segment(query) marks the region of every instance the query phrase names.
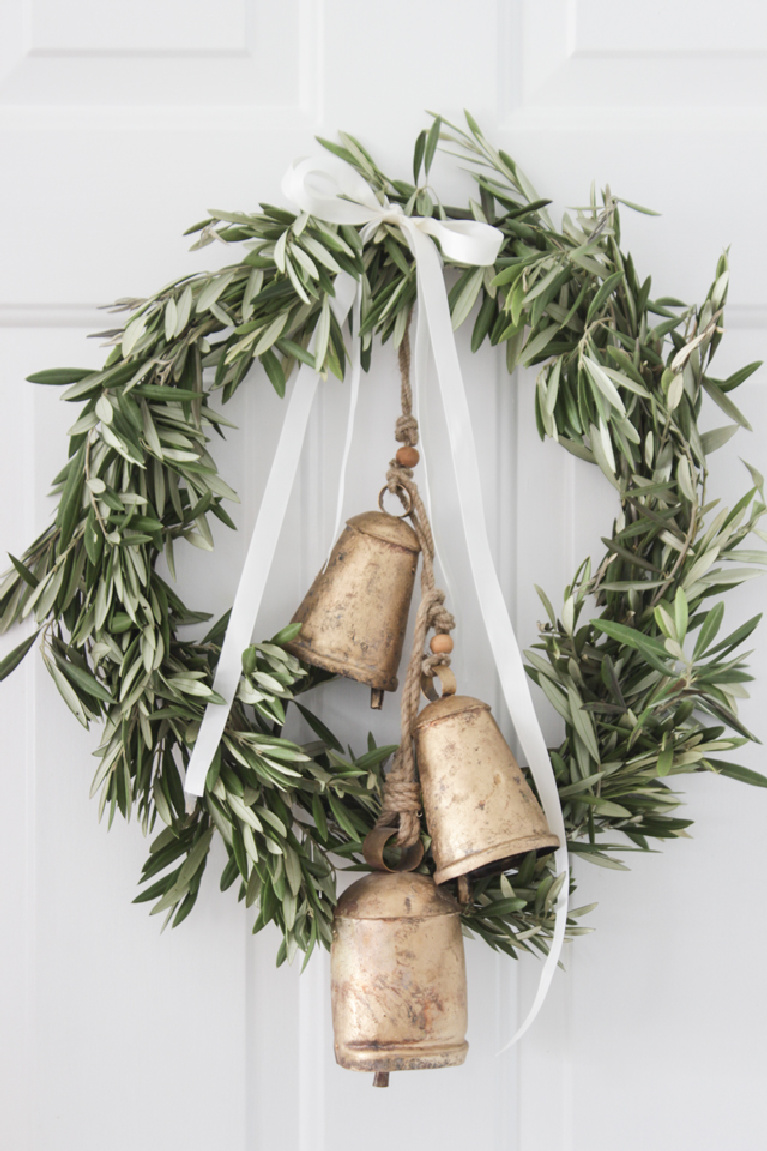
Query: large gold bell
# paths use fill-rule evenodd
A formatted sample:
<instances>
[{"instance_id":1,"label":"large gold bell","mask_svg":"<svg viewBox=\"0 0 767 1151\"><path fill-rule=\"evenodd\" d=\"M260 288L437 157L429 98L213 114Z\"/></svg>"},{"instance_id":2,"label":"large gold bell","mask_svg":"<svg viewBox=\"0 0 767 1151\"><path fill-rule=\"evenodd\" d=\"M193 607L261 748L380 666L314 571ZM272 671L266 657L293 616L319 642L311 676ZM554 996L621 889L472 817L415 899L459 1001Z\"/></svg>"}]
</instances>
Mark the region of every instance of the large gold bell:
<instances>
[{"instance_id":1,"label":"large gold bell","mask_svg":"<svg viewBox=\"0 0 767 1151\"><path fill-rule=\"evenodd\" d=\"M559 847L559 839L549 831L545 816L486 704L469 696L446 695L425 707L412 726L427 826L432 839L431 849L436 866L435 883L466 875L475 877L501 872L512 866L514 858L531 850L546 851Z\"/></svg>"},{"instance_id":2,"label":"large gold bell","mask_svg":"<svg viewBox=\"0 0 767 1151\"><path fill-rule=\"evenodd\" d=\"M332 552L326 568L318 574L292 621L303 624L298 639L284 646L299 658L310 664L368 685L372 688L371 707L381 707L383 692L397 689L397 671L400 661L420 548L416 534L402 519L380 511L372 511L351 518Z\"/></svg>"},{"instance_id":3,"label":"large gold bell","mask_svg":"<svg viewBox=\"0 0 767 1151\"><path fill-rule=\"evenodd\" d=\"M384 1085L389 1071L438 1068L461 1064L466 1058L467 990L459 905L447 893L440 891L428 877L414 873L376 871L355 883L340 896L334 915L331 951L331 996L336 1060L343 1068L377 1072L378 1085Z\"/></svg>"}]
</instances>

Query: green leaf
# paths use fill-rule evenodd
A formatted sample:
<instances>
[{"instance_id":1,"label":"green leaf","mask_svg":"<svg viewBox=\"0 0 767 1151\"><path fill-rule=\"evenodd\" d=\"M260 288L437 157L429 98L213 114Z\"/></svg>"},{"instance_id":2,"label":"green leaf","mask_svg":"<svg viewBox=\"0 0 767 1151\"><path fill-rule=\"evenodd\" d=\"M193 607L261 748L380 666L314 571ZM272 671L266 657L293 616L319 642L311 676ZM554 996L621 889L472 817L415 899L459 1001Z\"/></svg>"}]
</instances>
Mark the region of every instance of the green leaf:
<instances>
[{"instance_id":1,"label":"green leaf","mask_svg":"<svg viewBox=\"0 0 767 1151\"><path fill-rule=\"evenodd\" d=\"M283 628L271 637L271 643L279 645L284 645L296 639L300 632L302 627L301 623L290 623Z\"/></svg>"},{"instance_id":2,"label":"green leaf","mask_svg":"<svg viewBox=\"0 0 767 1151\"><path fill-rule=\"evenodd\" d=\"M69 401L79 400L89 393L117 387L128 382L139 370L139 365L137 361L121 361L99 372L92 372L85 376L78 382L74 384L63 394L62 399Z\"/></svg>"},{"instance_id":3,"label":"green leaf","mask_svg":"<svg viewBox=\"0 0 767 1151\"><path fill-rule=\"evenodd\" d=\"M711 380L704 375L701 381L704 388L708 394L725 414L737 424L747 430L752 430L750 423L724 392Z\"/></svg>"},{"instance_id":4,"label":"green leaf","mask_svg":"<svg viewBox=\"0 0 767 1151\"><path fill-rule=\"evenodd\" d=\"M591 716L584 708L583 702L575 689L571 685L568 689L568 697L573 726L587 748L594 760L598 763L600 758L593 722Z\"/></svg>"},{"instance_id":5,"label":"green leaf","mask_svg":"<svg viewBox=\"0 0 767 1151\"><path fill-rule=\"evenodd\" d=\"M8 553L12 564L16 571L27 585L33 589L39 585L40 581L24 564L10 553Z\"/></svg>"},{"instance_id":6,"label":"green leaf","mask_svg":"<svg viewBox=\"0 0 767 1151\"><path fill-rule=\"evenodd\" d=\"M278 396L284 397L286 390L286 378L280 362L278 358L271 349L263 353L260 357L260 361L265 370L268 377Z\"/></svg>"},{"instance_id":7,"label":"green leaf","mask_svg":"<svg viewBox=\"0 0 767 1151\"><path fill-rule=\"evenodd\" d=\"M592 319L596 316L604 303L613 292L618 285L624 278L624 271L619 271L614 273L605 280L594 297L589 307L587 315L587 324L591 323Z\"/></svg>"},{"instance_id":8,"label":"green leaf","mask_svg":"<svg viewBox=\"0 0 767 1151\"><path fill-rule=\"evenodd\" d=\"M57 515L57 521L60 531L59 550L63 551L69 543L82 510L82 501L84 478L84 469L85 449L83 445L69 463L67 477L61 495Z\"/></svg>"},{"instance_id":9,"label":"green leaf","mask_svg":"<svg viewBox=\"0 0 767 1151\"><path fill-rule=\"evenodd\" d=\"M681 645L687 633L688 617L688 606L686 596L683 589L681 587L676 590L674 605L674 617L676 637Z\"/></svg>"},{"instance_id":10,"label":"green leaf","mask_svg":"<svg viewBox=\"0 0 767 1151\"><path fill-rule=\"evenodd\" d=\"M36 384L60 386L76 383L94 374L94 369L62 368L39 371L26 377L27 381Z\"/></svg>"},{"instance_id":11,"label":"green leaf","mask_svg":"<svg viewBox=\"0 0 767 1151\"><path fill-rule=\"evenodd\" d=\"M413 164L413 179L416 186L419 181L419 176L424 154L426 142L426 130L422 130L417 136L414 147Z\"/></svg>"},{"instance_id":12,"label":"green leaf","mask_svg":"<svg viewBox=\"0 0 767 1151\"><path fill-rule=\"evenodd\" d=\"M762 787L767 787L767 777L763 774L730 762L712 759L707 760L716 772L736 780L747 783L753 786Z\"/></svg>"},{"instance_id":13,"label":"green leaf","mask_svg":"<svg viewBox=\"0 0 767 1151\"><path fill-rule=\"evenodd\" d=\"M700 438L703 449L705 455L709 455L723 446L729 441L738 430L739 424L730 424L719 428L713 429L702 434Z\"/></svg>"},{"instance_id":14,"label":"green leaf","mask_svg":"<svg viewBox=\"0 0 767 1151\"><path fill-rule=\"evenodd\" d=\"M621 415L625 415L625 407L621 398L611 379L599 364L584 354L583 361L589 375L595 385L613 407L617 409Z\"/></svg>"},{"instance_id":15,"label":"green leaf","mask_svg":"<svg viewBox=\"0 0 767 1151\"><path fill-rule=\"evenodd\" d=\"M723 391L730 391L737 387L761 367L764 361L759 361L752 362L735 372L719 385Z\"/></svg>"},{"instance_id":16,"label":"green leaf","mask_svg":"<svg viewBox=\"0 0 767 1151\"><path fill-rule=\"evenodd\" d=\"M615 622L598 619L594 619L590 622L596 630L602 632L620 643L624 644L642 654L652 666L666 674L670 674L671 670L667 662L669 657L664 645L636 629Z\"/></svg>"},{"instance_id":17,"label":"green leaf","mask_svg":"<svg viewBox=\"0 0 767 1151\"><path fill-rule=\"evenodd\" d=\"M760 622L762 617L762 613L752 617L709 651L709 657L719 653L725 654L728 653L741 644L753 632Z\"/></svg>"},{"instance_id":18,"label":"green leaf","mask_svg":"<svg viewBox=\"0 0 767 1151\"><path fill-rule=\"evenodd\" d=\"M524 366L529 366L531 362L541 356L557 334L559 330L558 324L553 324L538 333L535 337L528 339L520 354L520 361Z\"/></svg>"},{"instance_id":19,"label":"green leaf","mask_svg":"<svg viewBox=\"0 0 767 1151\"><path fill-rule=\"evenodd\" d=\"M113 697L106 687L91 674L78 666L63 659L57 661L61 669L72 683L96 699L109 704L114 702Z\"/></svg>"},{"instance_id":20,"label":"green leaf","mask_svg":"<svg viewBox=\"0 0 767 1151\"><path fill-rule=\"evenodd\" d=\"M48 659L43 652L43 659L46 667L63 699L78 720L84 727L88 728L89 720L82 703L65 677L55 663Z\"/></svg>"},{"instance_id":21,"label":"green leaf","mask_svg":"<svg viewBox=\"0 0 767 1151\"><path fill-rule=\"evenodd\" d=\"M471 349L472 353L476 352L488 334L496 314L496 302L490 295L485 295L476 318L471 339Z\"/></svg>"},{"instance_id":22,"label":"green leaf","mask_svg":"<svg viewBox=\"0 0 767 1151\"><path fill-rule=\"evenodd\" d=\"M693 661L698 659L714 639L721 625L724 613L724 603L720 601L710 610L705 617L695 644L693 655Z\"/></svg>"},{"instance_id":23,"label":"green leaf","mask_svg":"<svg viewBox=\"0 0 767 1151\"><path fill-rule=\"evenodd\" d=\"M639 213L654 216L659 216L661 213L651 209L642 206L629 200L617 197L614 198L616 202L622 204L630 209Z\"/></svg>"},{"instance_id":24,"label":"green leaf","mask_svg":"<svg viewBox=\"0 0 767 1151\"><path fill-rule=\"evenodd\" d=\"M657 758L657 773L659 777L667 776L673 766L674 754L674 747L671 745L661 750Z\"/></svg>"},{"instance_id":25,"label":"green leaf","mask_svg":"<svg viewBox=\"0 0 767 1151\"><path fill-rule=\"evenodd\" d=\"M424 166L426 174L428 175L434 158L439 140L440 130L442 121L441 117L437 116L430 127L427 135L424 152Z\"/></svg>"},{"instance_id":26,"label":"green leaf","mask_svg":"<svg viewBox=\"0 0 767 1151\"><path fill-rule=\"evenodd\" d=\"M453 330L457 329L466 319L473 307L483 283L484 273L484 268L480 267L471 270L459 283L461 287L455 296L451 293L452 324Z\"/></svg>"},{"instance_id":27,"label":"green leaf","mask_svg":"<svg viewBox=\"0 0 767 1151\"><path fill-rule=\"evenodd\" d=\"M22 661L33 646L37 639L40 631L36 631L32 636L25 640L10 652L5 658L0 661L0 681L4 680Z\"/></svg>"},{"instance_id":28,"label":"green leaf","mask_svg":"<svg viewBox=\"0 0 767 1151\"><path fill-rule=\"evenodd\" d=\"M343 752L343 747L331 731L316 715L303 705L294 700L295 705L310 727L326 745L340 752Z\"/></svg>"}]
</instances>

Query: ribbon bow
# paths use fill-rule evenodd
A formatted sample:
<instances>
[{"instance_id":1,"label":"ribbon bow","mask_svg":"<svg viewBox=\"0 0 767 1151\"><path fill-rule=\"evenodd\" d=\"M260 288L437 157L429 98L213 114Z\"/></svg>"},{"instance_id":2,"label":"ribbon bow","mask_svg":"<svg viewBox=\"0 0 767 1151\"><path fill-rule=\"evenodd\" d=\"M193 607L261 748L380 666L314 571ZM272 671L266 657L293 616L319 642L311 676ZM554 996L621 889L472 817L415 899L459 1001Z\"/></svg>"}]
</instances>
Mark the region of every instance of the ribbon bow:
<instances>
[{"instance_id":1,"label":"ribbon bow","mask_svg":"<svg viewBox=\"0 0 767 1151\"><path fill-rule=\"evenodd\" d=\"M541 973L538 990L528 1015L506 1047L516 1042L529 1027L541 1007L557 965L564 938L569 887L569 866L564 823L547 747L536 716L524 667L493 561L485 523L480 475L469 410L458 359L436 239L449 260L482 267L494 263L503 239L500 230L477 221L457 221L408 216L398 204L380 203L370 187L350 166L332 157L302 159L289 168L282 182L283 193L303 211L330 223L361 227L364 242L384 223L398 227L407 239L415 260L419 307L415 357L416 377L423 366L429 337L443 400L456 478L462 524L477 595L507 707L534 780L549 826L561 842L555 858L563 881L557 901L553 940ZM239 681L241 655L252 634L296 470L318 377L306 364L299 370L235 599L213 686L226 702L224 706L207 706L187 772L184 791L191 796L202 796L207 770L218 746ZM350 430L359 382L359 286L352 276L342 272L336 275L334 309L340 324L355 306ZM345 462L351 436L348 430Z\"/></svg>"},{"instance_id":2,"label":"ribbon bow","mask_svg":"<svg viewBox=\"0 0 767 1151\"><path fill-rule=\"evenodd\" d=\"M479 266L493 265L504 238L499 230L482 222L443 220L407 215L400 205L386 200L381 205L370 186L347 164L333 157L306 158L291 165L282 181L282 192L305 212L331 223L364 226L362 236L365 243L380 224L390 224L400 228L407 238L417 260L422 253L414 252L419 237L430 236L438 240L446 257L455 262Z\"/></svg>"}]
</instances>

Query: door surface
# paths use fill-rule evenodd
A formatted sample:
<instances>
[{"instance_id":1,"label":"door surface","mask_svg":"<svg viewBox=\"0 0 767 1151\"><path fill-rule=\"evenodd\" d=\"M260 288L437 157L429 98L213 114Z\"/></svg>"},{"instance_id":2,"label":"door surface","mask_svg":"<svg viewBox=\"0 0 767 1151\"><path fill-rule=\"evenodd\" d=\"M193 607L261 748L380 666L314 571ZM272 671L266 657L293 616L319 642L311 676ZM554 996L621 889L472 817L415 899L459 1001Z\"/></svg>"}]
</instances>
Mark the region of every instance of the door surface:
<instances>
[{"instance_id":1,"label":"door surface","mask_svg":"<svg viewBox=\"0 0 767 1151\"><path fill-rule=\"evenodd\" d=\"M0 925L0 1145L8 1151L246 1150L381 1151L397 1140L455 1151L472 1146L504 1151L756 1150L764 1146L761 1109L767 1005L763 976L767 923L760 886L767 794L724 779L692 777L680 784L694 834L651 856L633 856L627 875L576 864L580 903L597 901L592 934L568 948L541 1016L518 1048L498 1054L534 994L537 964L508 962L469 942L470 1057L463 1069L395 1076L389 1091L371 1091L369 1077L339 1070L332 1060L327 955L275 971L275 937L256 935L233 890L219 894L217 856L189 921L166 934L133 898L146 847L137 825L100 826L88 794L98 733L79 729L35 655L0 687ZM98 307L118 297L147 295L183 272L205 267L213 249L189 255L182 232L210 207L251 210L262 200L278 202L285 166L341 127L359 136L390 172L405 174L428 107L456 119L467 106L556 208L585 203L591 182L662 212L660 219L624 213L624 238L657 294L702 300L723 247L730 246L732 282L719 374L765 355L767 344L765 183L767 15L749 0L616 4L601 0L430 0L376 4L355 0L136 0L130 5L81 0L6 0L0 9L0 550L19 553L50 518L49 482L65 459L65 432L75 418L56 391L24 383L29 372L64 364L97 365L105 351L86 335L111 324ZM614 508L600 477L534 432L532 372L509 377L491 351L471 357L465 333L458 337L480 451L491 540L522 645L532 642L541 611L532 585L542 584L555 604L584 554L598 555ZM344 386L332 384L318 402L257 632L265 637L288 619L330 546L346 398ZM178 577L191 603L219 613L229 606L285 408L255 372L226 412L239 427L217 451L223 475L241 494L236 533L219 532L215 553L187 556ZM439 407L427 393L438 534L460 630L456 671L503 716L458 529ZM399 389L393 353L387 345L363 385L347 490L347 515L373 507L390 451ZM755 434L742 433L712 458L712 490L732 503L747 487L740 455L763 471L767 465L767 395L760 371L738 393ZM370 713L363 688L343 683L319 699L326 722L361 749L368 729L383 743L397 739L397 705ZM767 641L757 634L753 699L743 702L744 722L767 739ZM766 588L757 580L727 598L732 626L762 608ZM547 734L556 737L557 721L536 696ZM759 771L764 755L752 746L741 761ZM0 640L0 657L19 642L18 634Z\"/></svg>"}]
</instances>

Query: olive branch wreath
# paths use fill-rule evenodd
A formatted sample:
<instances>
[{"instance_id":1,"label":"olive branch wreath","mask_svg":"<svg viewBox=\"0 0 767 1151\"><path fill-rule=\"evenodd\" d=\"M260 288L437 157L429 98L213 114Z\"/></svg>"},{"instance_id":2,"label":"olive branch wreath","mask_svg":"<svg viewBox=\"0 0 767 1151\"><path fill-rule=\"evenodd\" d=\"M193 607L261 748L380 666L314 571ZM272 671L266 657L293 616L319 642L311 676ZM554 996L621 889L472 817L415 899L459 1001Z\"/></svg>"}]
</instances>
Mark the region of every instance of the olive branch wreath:
<instances>
[{"instance_id":1,"label":"olive branch wreath","mask_svg":"<svg viewBox=\"0 0 767 1151\"><path fill-rule=\"evenodd\" d=\"M223 503L238 498L221 476L209 448L210 435L233 425L210 403L213 392L228 401L258 362L280 397L297 361L343 379L348 360L343 335L330 306L339 270L361 283L361 362L369 370L374 338L402 342L417 293L413 260L400 229L383 223L363 245L359 231L262 203L260 213L216 212L190 229L196 249L215 241L236 246L236 261L216 272L183 277L148 299L116 301L128 323L102 334L113 346L102 370L62 368L36 373L30 382L66 386L63 398L82 407L69 436L69 460L55 479L56 519L12 566L0 585L0 630L33 615L37 630L0 663L4 679L40 638L42 659L70 710L83 725L103 724L92 791L109 820L135 812L145 834L162 825L150 847L138 898L177 926L196 902L213 836L220 834L228 856L220 888L238 884L240 900L257 909L253 932L274 921L282 934L277 963L329 943L338 865L361 866L361 843L378 814L385 761L394 748L370 746L355 757L300 698L327 674L304 666L282 646L297 634L295 624L243 652L241 683L202 796L187 813L182 779L206 704L219 700L211 687L228 616L199 640L183 638L183 629L211 617L188 608L156 568L162 555L172 576L177 541L211 550L210 515L234 528ZM724 756L755 738L737 718L737 701L749 677L742 648L759 616L720 639L725 592L759 572L767 553L744 547L765 513L763 478L746 464L753 483L732 509L706 499L707 456L748 425L730 394L761 365L753 362L724 380L708 374L721 335L729 272L724 254L702 307L652 295L620 244L619 205L646 212L606 191L555 229L541 200L511 157L491 145L468 113L465 129L436 116L415 142L412 182L387 178L356 138L319 141L408 214L484 221L505 236L495 268L453 266L450 302L454 328L475 314L470 347L505 344L507 369L537 364L536 417L539 433L600 468L619 495L620 510L596 571L587 559L576 571L558 614L539 588L548 620L528 656L528 673L565 722L565 739L551 754L571 851L605 867L626 868L613 852L650 850L651 842L685 834L668 777L705 770L765 787L767 780ZM515 872L478 881L462 917L467 930L508 955L547 951L559 883L550 859L530 853ZM441 204L428 178L439 145L473 173L478 195L464 208ZM297 708L316 738L302 747L281 735L289 706ZM704 434L697 429L704 392L730 422ZM584 907L569 912L568 934L581 934Z\"/></svg>"}]
</instances>

